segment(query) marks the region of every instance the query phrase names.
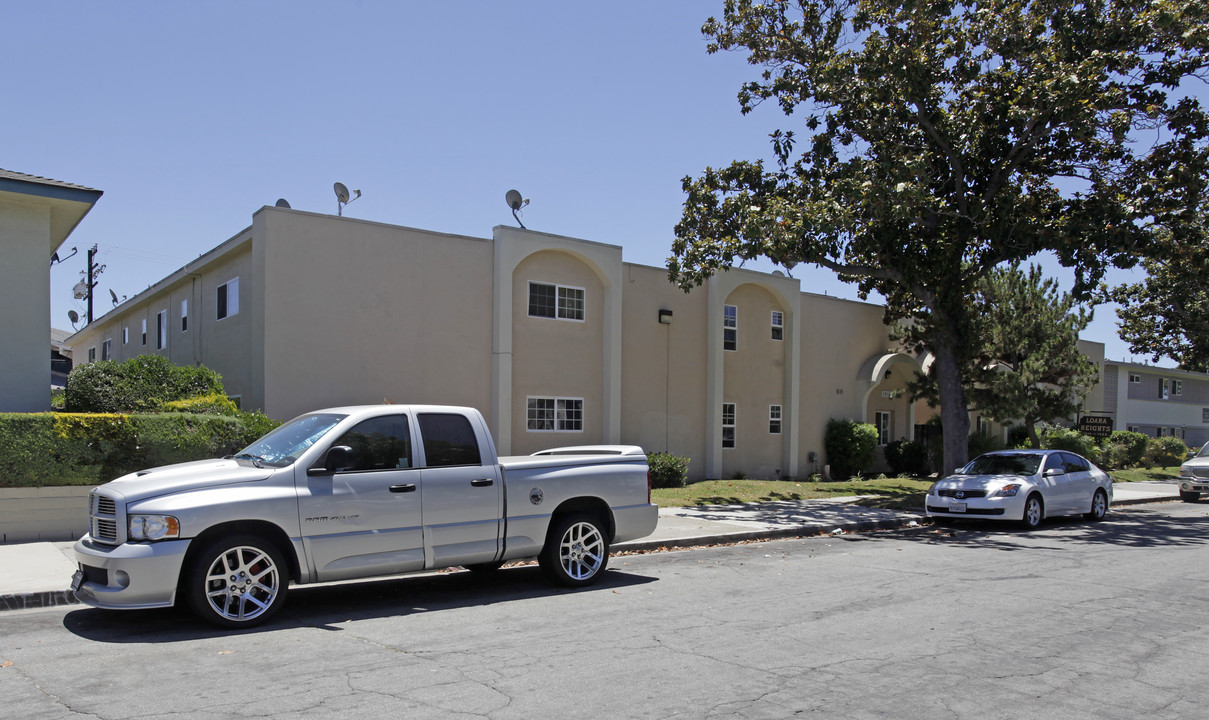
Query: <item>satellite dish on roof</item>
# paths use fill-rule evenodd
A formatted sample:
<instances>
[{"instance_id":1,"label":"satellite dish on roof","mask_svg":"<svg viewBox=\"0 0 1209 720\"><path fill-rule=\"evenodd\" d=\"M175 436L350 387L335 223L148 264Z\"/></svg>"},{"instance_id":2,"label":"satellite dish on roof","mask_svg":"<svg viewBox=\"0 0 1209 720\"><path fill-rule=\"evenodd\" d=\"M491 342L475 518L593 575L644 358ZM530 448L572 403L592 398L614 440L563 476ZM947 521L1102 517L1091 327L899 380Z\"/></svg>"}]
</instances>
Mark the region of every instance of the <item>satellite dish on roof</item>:
<instances>
[{"instance_id":1,"label":"satellite dish on roof","mask_svg":"<svg viewBox=\"0 0 1209 720\"><path fill-rule=\"evenodd\" d=\"M529 200L523 198L519 191L513 189L506 192L506 202L511 209L514 217L522 229L526 229L520 220L517 211L529 204Z\"/></svg>"},{"instance_id":2,"label":"satellite dish on roof","mask_svg":"<svg viewBox=\"0 0 1209 720\"><path fill-rule=\"evenodd\" d=\"M291 205L287 200L283 198L279 198L275 203L275 207L280 208L287 209L291 209Z\"/></svg>"},{"instance_id":3,"label":"satellite dish on roof","mask_svg":"<svg viewBox=\"0 0 1209 720\"><path fill-rule=\"evenodd\" d=\"M73 286L73 299L85 299L88 295L88 284L82 281Z\"/></svg>"},{"instance_id":4,"label":"satellite dish on roof","mask_svg":"<svg viewBox=\"0 0 1209 720\"><path fill-rule=\"evenodd\" d=\"M342 210L343 206L348 204L357 199L362 195L359 189L353 191L356 195L350 199L348 188L342 182L335 182L333 188L338 200L338 215L342 215Z\"/></svg>"},{"instance_id":5,"label":"satellite dish on roof","mask_svg":"<svg viewBox=\"0 0 1209 720\"><path fill-rule=\"evenodd\" d=\"M69 310L67 314L74 327L79 321L79 314L74 310Z\"/></svg>"}]
</instances>

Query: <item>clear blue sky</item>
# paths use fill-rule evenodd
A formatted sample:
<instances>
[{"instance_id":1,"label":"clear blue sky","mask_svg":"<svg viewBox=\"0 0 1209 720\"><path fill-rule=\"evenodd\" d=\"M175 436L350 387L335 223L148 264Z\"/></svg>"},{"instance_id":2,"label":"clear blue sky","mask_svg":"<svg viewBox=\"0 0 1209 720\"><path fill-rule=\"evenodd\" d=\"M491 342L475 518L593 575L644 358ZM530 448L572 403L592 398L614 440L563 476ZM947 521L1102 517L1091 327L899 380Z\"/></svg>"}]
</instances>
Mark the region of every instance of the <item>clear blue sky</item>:
<instances>
[{"instance_id":1,"label":"clear blue sky","mask_svg":"<svg viewBox=\"0 0 1209 720\"><path fill-rule=\"evenodd\" d=\"M335 214L334 181L364 194L344 211L350 217L486 238L494 225L514 223L503 194L514 187L531 200L522 217L527 228L623 246L625 261L664 266L682 205L681 178L731 161L769 156L768 132L794 125L770 105L744 118L735 99L738 87L759 72L737 53L707 55L699 26L721 8L721 0L444 2L227 2L144 2L11 2L0 10L0 52L5 68L2 168L99 188L105 194L59 252L80 254L51 270L52 326L70 329L67 311L85 306L71 297L89 247L96 244L106 269L99 280L95 314L110 310L109 289L120 297L135 294L248 226L256 209L285 197L295 209ZM1103 307L1083 337L1106 343L1109 358L1129 359L1127 347L1117 338L1115 312ZM822 269L797 267L804 290L854 298L856 290Z\"/></svg>"}]
</instances>

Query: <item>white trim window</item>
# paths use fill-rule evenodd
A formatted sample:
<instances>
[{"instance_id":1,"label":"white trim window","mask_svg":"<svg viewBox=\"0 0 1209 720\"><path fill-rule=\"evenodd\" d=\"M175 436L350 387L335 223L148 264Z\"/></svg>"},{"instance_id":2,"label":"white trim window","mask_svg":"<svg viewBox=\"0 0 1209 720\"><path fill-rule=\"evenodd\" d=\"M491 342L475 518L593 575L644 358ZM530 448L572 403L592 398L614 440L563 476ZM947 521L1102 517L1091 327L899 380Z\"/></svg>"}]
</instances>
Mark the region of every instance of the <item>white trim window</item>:
<instances>
[{"instance_id":1,"label":"white trim window","mask_svg":"<svg viewBox=\"0 0 1209 720\"><path fill-rule=\"evenodd\" d=\"M554 318L581 322L585 320L585 288L530 281L528 311L529 317Z\"/></svg>"},{"instance_id":2,"label":"white trim window","mask_svg":"<svg viewBox=\"0 0 1209 720\"><path fill-rule=\"evenodd\" d=\"M1129 384L1141 384L1142 378L1140 374L1131 372L1129 375Z\"/></svg>"},{"instance_id":3,"label":"white trim window","mask_svg":"<svg viewBox=\"0 0 1209 720\"><path fill-rule=\"evenodd\" d=\"M546 397L529 396L527 400L526 417L526 429L530 432L584 432L584 398Z\"/></svg>"},{"instance_id":4,"label":"white trim window","mask_svg":"<svg viewBox=\"0 0 1209 720\"><path fill-rule=\"evenodd\" d=\"M101 360L108 360L112 359L112 354L111 350L112 346L112 338L106 338L103 342L101 348Z\"/></svg>"},{"instance_id":5,"label":"white trim window","mask_svg":"<svg viewBox=\"0 0 1209 720\"><path fill-rule=\"evenodd\" d=\"M167 346L167 310L162 310L156 314L156 333L157 337L156 350L164 350Z\"/></svg>"},{"instance_id":6,"label":"white trim window","mask_svg":"<svg viewBox=\"0 0 1209 720\"><path fill-rule=\"evenodd\" d=\"M875 411L875 425L878 435L878 445L888 445L891 437L891 412L887 411Z\"/></svg>"},{"instance_id":7,"label":"white trim window","mask_svg":"<svg viewBox=\"0 0 1209 720\"><path fill-rule=\"evenodd\" d=\"M782 312L775 310L771 312L771 339L775 341L782 341L784 336L784 316Z\"/></svg>"},{"instance_id":8,"label":"white trim window","mask_svg":"<svg viewBox=\"0 0 1209 720\"><path fill-rule=\"evenodd\" d=\"M1160 378L1158 397L1165 400L1171 398L1171 381L1167 378Z\"/></svg>"},{"instance_id":9,"label":"white trim window","mask_svg":"<svg viewBox=\"0 0 1209 720\"><path fill-rule=\"evenodd\" d=\"M1172 396L1182 396L1182 380L1174 379L1171 381L1172 387L1171 392Z\"/></svg>"},{"instance_id":10,"label":"white trim window","mask_svg":"<svg viewBox=\"0 0 1209 720\"><path fill-rule=\"evenodd\" d=\"M182 299L180 303L181 332L186 332L188 329L188 299Z\"/></svg>"},{"instance_id":11,"label":"white trim window","mask_svg":"<svg viewBox=\"0 0 1209 720\"><path fill-rule=\"evenodd\" d=\"M141 342L142 346L147 346L147 337L148 333L147 328L147 319L142 317L141 322Z\"/></svg>"},{"instance_id":12,"label":"white trim window","mask_svg":"<svg viewBox=\"0 0 1209 720\"><path fill-rule=\"evenodd\" d=\"M94 362L96 359L96 346L88 348L88 362Z\"/></svg>"},{"instance_id":13,"label":"white trim window","mask_svg":"<svg viewBox=\"0 0 1209 720\"><path fill-rule=\"evenodd\" d=\"M129 330L128 326L122 328L122 344L124 345L128 344L129 340Z\"/></svg>"},{"instance_id":14,"label":"white trim window","mask_svg":"<svg viewBox=\"0 0 1209 720\"><path fill-rule=\"evenodd\" d=\"M239 278L236 277L220 285L216 288L216 319L220 320L239 314Z\"/></svg>"},{"instance_id":15,"label":"white trim window","mask_svg":"<svg viewBox=\"0 0 1209 720\"><path fill-rule=\"evenodd\" d=\"M722 411L722 449L732 449L736 447L736 403L725 403L724 401Z\"/></svg>"},{"instance_id":16,"label":"white trim window","mask_svg":"<svg viewBox=\"0 0 1209 720\"><path fill-rule=\"evenodd\" d=\"M737 307L733 305L724 305L723 322L723 349L729 351L737 351Z\"/></svg>"},{"instance_id":17,"label":"white trim window","mask_svg":"<svg viewBox=\"0 0 1209 720\"><path fill-rule=\"evenodd\" d=\"M778 404L773 404L769 406L769 430L770 434L781 434L782 430L782 406Z\"/></svg>"}]
</instances>

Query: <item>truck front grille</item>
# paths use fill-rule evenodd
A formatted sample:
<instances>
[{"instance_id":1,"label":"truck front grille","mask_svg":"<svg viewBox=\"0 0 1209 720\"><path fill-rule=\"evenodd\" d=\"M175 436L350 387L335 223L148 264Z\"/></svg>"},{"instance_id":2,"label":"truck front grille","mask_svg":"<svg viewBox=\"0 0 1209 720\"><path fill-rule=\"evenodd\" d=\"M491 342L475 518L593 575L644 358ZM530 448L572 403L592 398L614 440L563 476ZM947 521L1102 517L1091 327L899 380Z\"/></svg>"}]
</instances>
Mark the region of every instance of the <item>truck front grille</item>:
<instances>
[{"instance_id":1,"label":"truck front grille","mask_svg":"<svg viewBox=\"0 0 1209 720\"><path fill-rule=\"evenodd\" d=\"M119 521L116 499L101 494L99 490L94 490L90 495L90 529L89 533L93 539L104 543L115 544L119 543L118 531Z\"/></svg>"}]
</instances>

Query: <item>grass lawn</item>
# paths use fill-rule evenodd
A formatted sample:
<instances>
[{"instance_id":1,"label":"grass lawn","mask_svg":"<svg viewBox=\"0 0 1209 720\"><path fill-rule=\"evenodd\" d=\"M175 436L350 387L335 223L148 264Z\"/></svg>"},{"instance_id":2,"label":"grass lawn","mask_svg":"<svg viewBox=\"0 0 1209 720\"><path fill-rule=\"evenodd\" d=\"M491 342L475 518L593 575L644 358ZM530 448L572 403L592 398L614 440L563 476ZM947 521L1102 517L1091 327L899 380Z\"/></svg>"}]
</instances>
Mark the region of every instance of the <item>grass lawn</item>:
<instances>
[{"instance_id":1,"label":"grass lawn","mask_svg":"<svg viewBox=\"0 0 1209 720\"><path fill-rule=\"evenodd\" d=\"M858 501L860 505L893 509L922 509L926 492L934 478L896 478L867 479L836 482L737 480L710 480L691 484L683 488L651 489L652 501L663 507L698 506L791 500L824 499L836 497L871 496ZM1135 482L1153 480L1170 480L1178 477L1178 467L1120 470L1109 473L1116 482Z\"/></svg>"},{"instance_id":2,"label":"grass lawn","mask_svg":"<svg viewBox=\"0 0 1209 720\"><path fill-rule=\"evenodd\" d=\"M684 488L652 489L652 500L662 507L695 506L788 500L821 499L859 495L877 496L861 501L862 505L892 508L904 508L922 507L924 494L934 480L914 478L888 478L835 482L736 480L711 480L692 484Z\"/></svg>"}]
</instances>

